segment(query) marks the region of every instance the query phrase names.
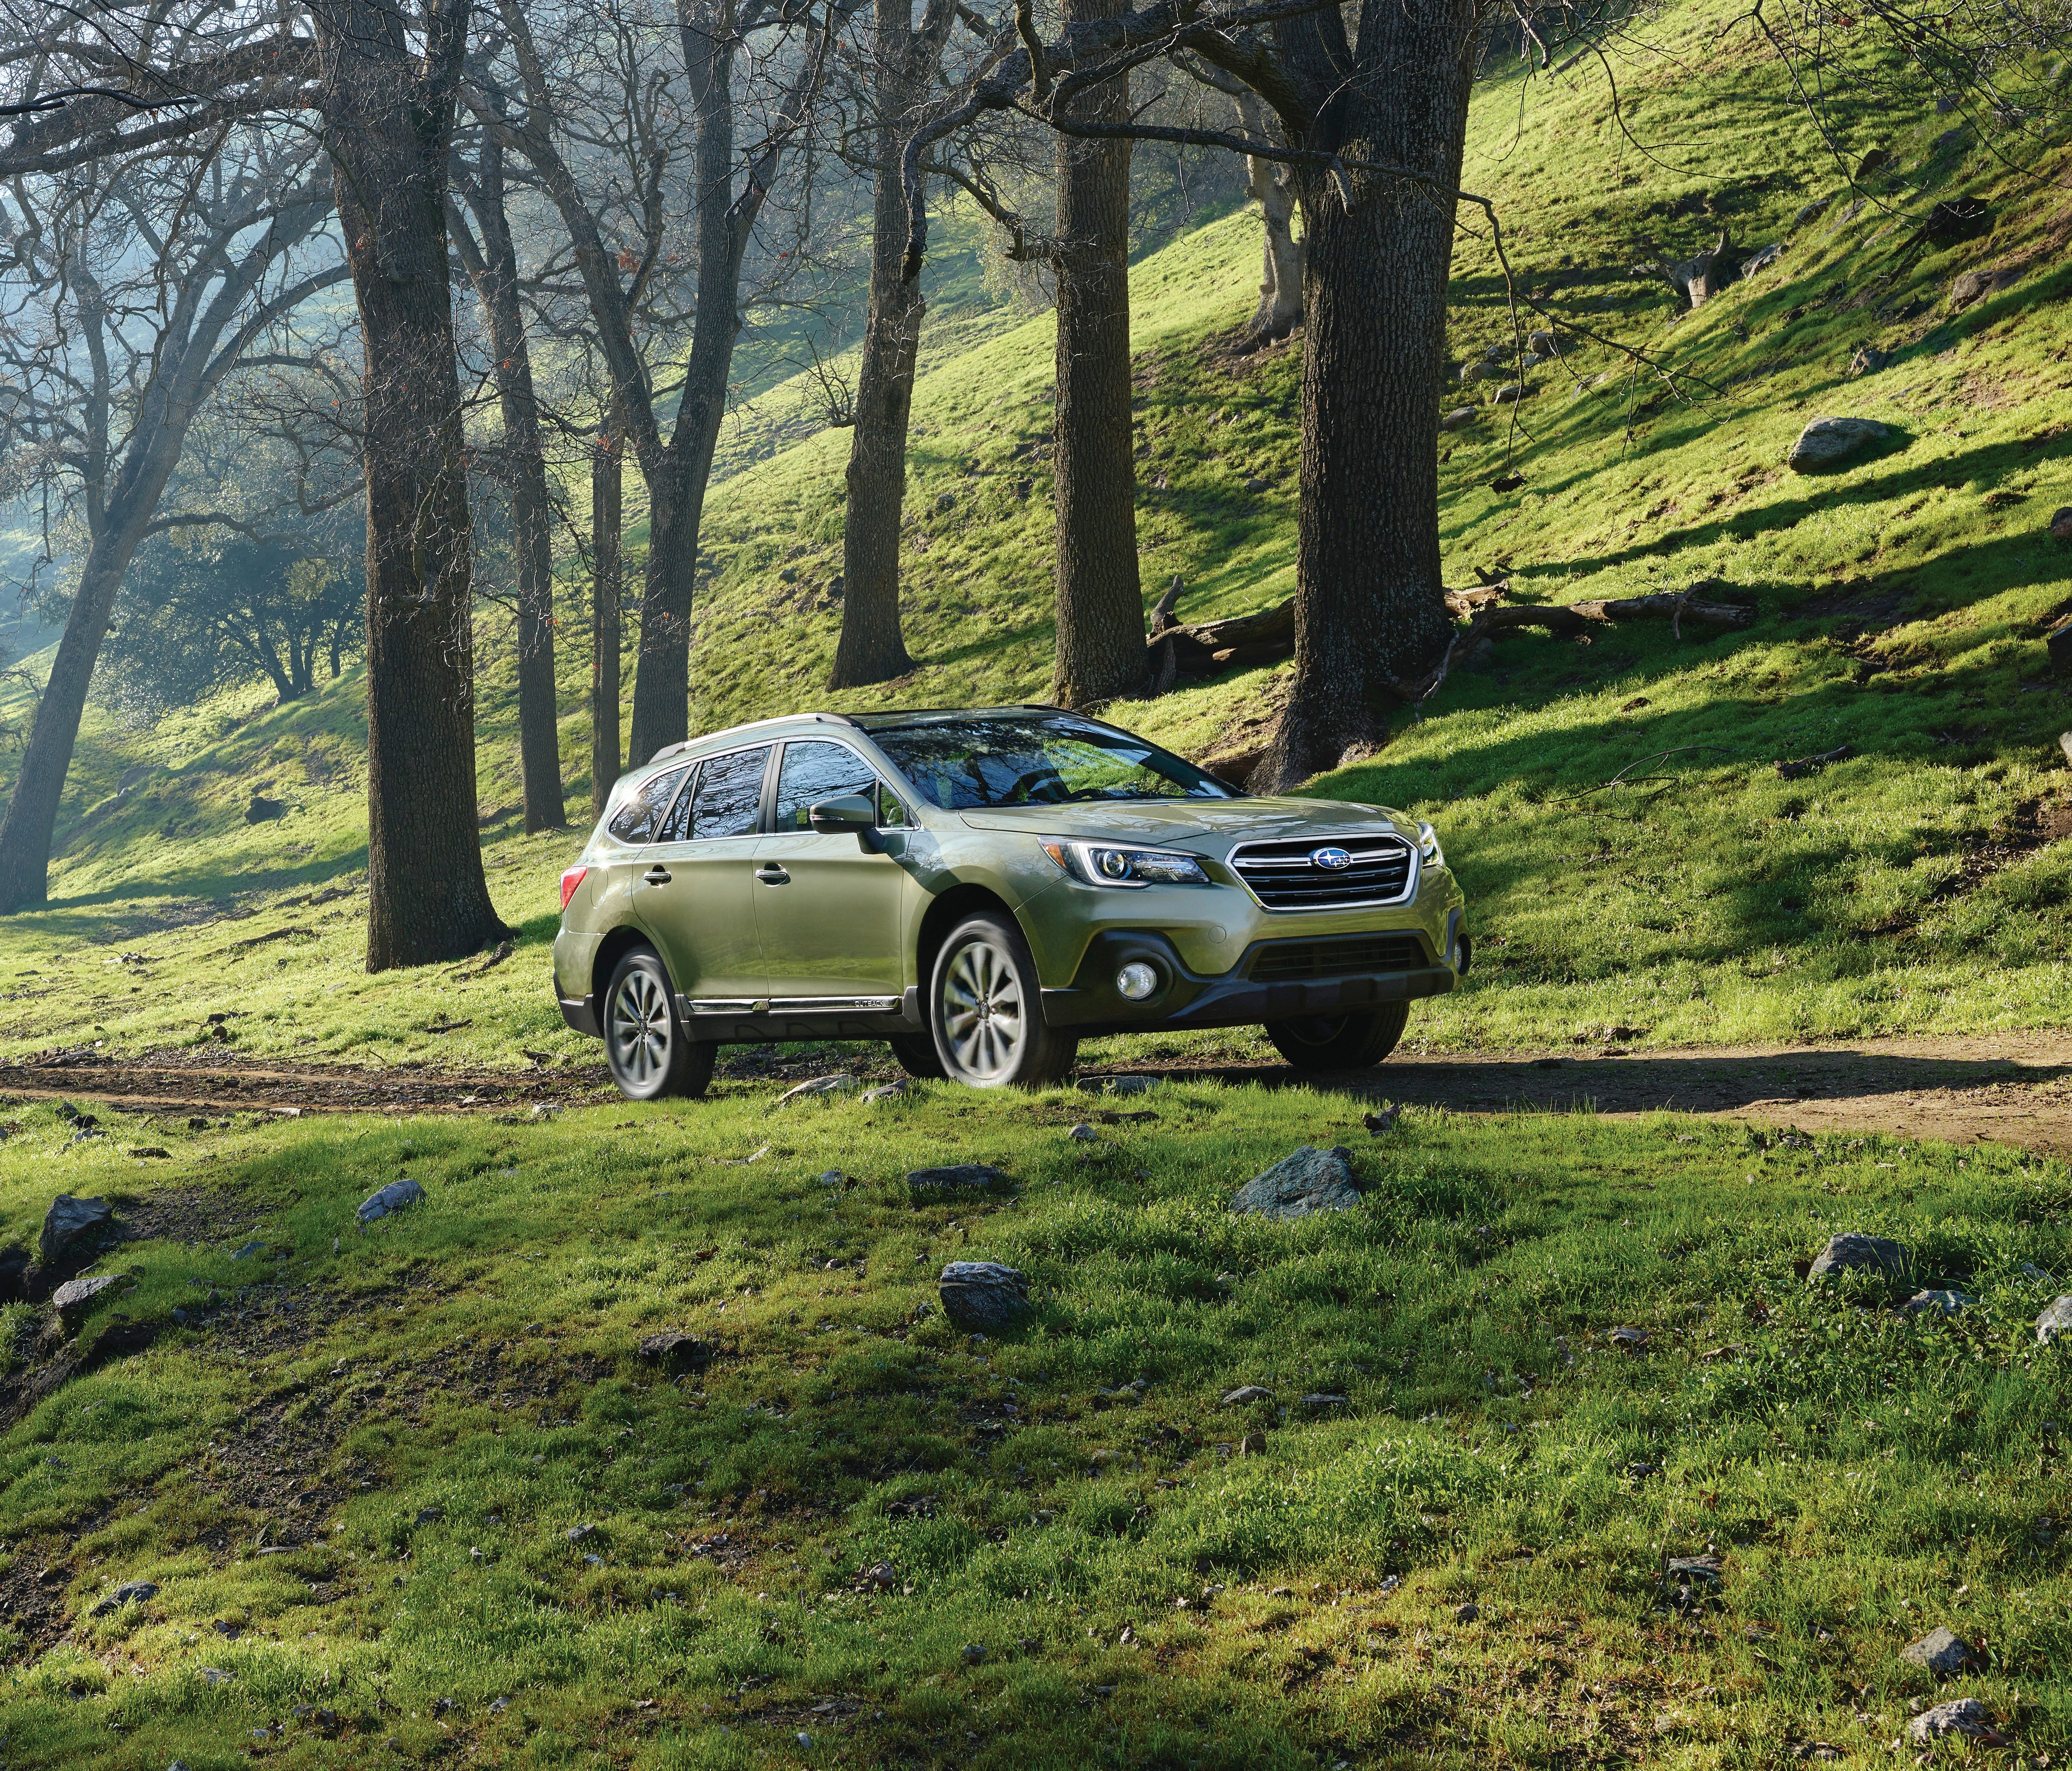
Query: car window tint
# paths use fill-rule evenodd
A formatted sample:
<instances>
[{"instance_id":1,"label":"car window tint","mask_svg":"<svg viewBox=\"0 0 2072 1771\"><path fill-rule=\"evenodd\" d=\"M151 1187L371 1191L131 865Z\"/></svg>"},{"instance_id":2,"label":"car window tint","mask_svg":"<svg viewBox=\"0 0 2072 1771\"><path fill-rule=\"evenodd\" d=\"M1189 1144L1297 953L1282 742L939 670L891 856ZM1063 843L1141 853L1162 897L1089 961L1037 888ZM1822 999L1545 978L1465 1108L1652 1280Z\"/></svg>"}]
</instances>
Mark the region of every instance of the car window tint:
<instances>
[{"instance_id":1,"label":"car window tint","mask_svg":"<svg viewBox=\"0 0 2072 1771\"><path fill-rule=\"evenodd\" d=\"M909 821L904 806L891 789L882 782L878 784L878 824L881 828L890 829L904 828Z\"/></svg>"},{"instance_id":2,"label":"car window tint","mask_svg":"<svg viewBox=\"0 0 2072 1771\"><path fill-rule=\"evenodd\" d=\"M692 810L696 789L688 783L682 792L678 795L660 825L657 841L679 842L688 840L690 832Z\"/></svg>"},{"instance_id":3,"label":"car window tint","mask_svg":"<svg viewBox=\"0 0 2072 1771\"><path fill-rule=\"evenodd\" d=\"M952 718L872 730L873 739L920 795L943 810L1115 800L1235 797L1235 791L1194 766L1129 733L1067 714Z\"/></svg>"},{"instance_id":4,"label":"car window tint","mask_svg":"<svg viewBox=\"0 0 2072 1771\"><path fill-rule=\"evenodd\" d=\"M762 786L770 752L768 746L761 746L705 761L692 799L691 837L700 840L754 834L758 828Z\"/></svg>"},{"instance_id":5,"label":"car window tint","mask_svg":"<svg viewBox=\"0 0 2072 1771\"><path fill-rule=\"evenodd\" d=\"M812 805L846 795L874 796L878 785L876 772L845 746L810 740L787 743L779 771L775 826L778 831L802 831L810 828L808 812Z\"/></svg>"},{"instance_id":6,"label":"car window tint","mask_svg":"<svg viewBox=\"0 0 2072 1771\"><path fill-rule=\"evenodd\" d=\"M614 836L627 844L643 844L656 840L656 832L689 770L689 765L658 775L643 783L611 818L608 828Z\"/></svg>"}]
</instances>

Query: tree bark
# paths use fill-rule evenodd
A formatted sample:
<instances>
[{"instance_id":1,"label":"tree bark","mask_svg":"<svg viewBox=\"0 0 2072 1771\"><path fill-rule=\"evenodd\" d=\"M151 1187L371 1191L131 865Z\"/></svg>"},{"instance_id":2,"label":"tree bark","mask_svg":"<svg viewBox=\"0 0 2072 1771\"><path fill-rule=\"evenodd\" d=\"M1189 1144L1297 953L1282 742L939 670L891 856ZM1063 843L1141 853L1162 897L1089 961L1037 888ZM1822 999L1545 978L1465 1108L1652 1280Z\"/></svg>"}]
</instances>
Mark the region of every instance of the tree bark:
<instances>
[{"instance_id":1,"label":"tree bark","mask_svg":"<svg viewBox=\"0 0 2072 1771\"><path fill-rule=\"evenodd\" d=\"M524 827L528 833L563 826L566 817L561 776L557 705L550 502L527 331L519 299L517 259L506 209L502 146L491 136L482 143L478 178L466 191L482 236L479 251L462 228L454 236L485 317L498 389L512 511L517 612L518 720Z\"/></svg>"},{"instance_id":2,"label":"tree bark","mask_svg":"<svg viewBox=\"0 0 2072 1771\"><path fill-rule=\"evenodd\" d=\"M1292 230L1297 199L1294 177L1285 167L1253 154L1245 156L1248 193L1260 205L1263 231L1263 267L1259 302L1243 335L1245 348L1256 349L1287 337L1302 318L1304 249ZM1251 89L1240 87L1234 97L1241 127L1248 138L1264 139L1267 133L1264 105Z\"/></svg>"},{"instance_id":3,"label":"tree bark","mask_svg":"<svg viewBox=\"0 0 2072 1771\"><path fill-rule=\"evenodd\" d=\"M1357 72L1322 105L1307 145L1406 168L1429 183L1353 171L1350 208L1330 175L1307 167L1298 176L1306 243L1295 663L1289 701L1252 784L1255 790L1285 791L1381 742L1393 683L1421 673L1448 637L1437 517L1437 409L1444 374L1444 333L1455 203L1433 194L1457 190L1473 70L1482 36L1471 0L1412 0L1404 6L1363 8L1357 60L1348 55L1338 13L1310 14L1293 36L1293 60L1319 92L1332 89L1322 69L1354 64Z\"/></svg>"},{"instance_id":4,"label":"tree bark","mask_svg":"<svg viewBox=\"0 0 2072 1771\"><path fill-rule=\"evenodd\" d=\"M367 500L367 614L369 925L366 965L370 972L465 957L504 931L487 893L478 839L471 633L471 528L444 203L455 87L467 26L467 0L439 14L424 42L413 43L400 17L380 0L326 0L314 10L326 68L325 120L340 223L361 323Z\"/></svg>"},{"instance_id":5,"label":"tree bark","mask_svg":"<svg viewBox=\"0 0 2072 1771\"><path fill-rule=\"evenodd\" d=\"M1125 140L1091 140L1059 136L1056 236L1056 401L1054 456L1056 513L1056 662L1052 695L1059 705L1083 709L1138 689L1144 681L1145 635L1135 528L1128 313L1128 219L1130 143ZM1121 123L1128 120L1129 86L1126 77L1108 80L1072 101L1071 114L1090 122ZM1121 0L1065 0L1066 25L1122 15Z\"/></svg>"},{"instance_id":6,"label":"tree bark","mask_svg":"<svg viewBox=\"0 0 2072 1771\"><path fill-rule=\"evenodd\" d=\"M593 450L591 476L592 513L593 602L590 705L590 776L593 820L601 820L622 767L620 746L623 438L609 428Z\"/></svg>"}]
</instances>

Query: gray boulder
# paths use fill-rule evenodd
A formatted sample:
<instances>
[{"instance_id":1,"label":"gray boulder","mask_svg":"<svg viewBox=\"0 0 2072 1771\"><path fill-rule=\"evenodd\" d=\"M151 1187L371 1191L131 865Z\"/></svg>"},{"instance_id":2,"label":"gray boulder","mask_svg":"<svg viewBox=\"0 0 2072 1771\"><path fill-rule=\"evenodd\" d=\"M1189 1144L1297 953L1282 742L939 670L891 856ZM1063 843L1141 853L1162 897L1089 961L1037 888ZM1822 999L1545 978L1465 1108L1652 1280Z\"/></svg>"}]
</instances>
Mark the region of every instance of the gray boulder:
<instances>
[{"instance_id":1,"label":"gray boulder","mask_svg":"<svg viewBox=\"0 0 2072 1771\"><path fill-rule=\"evenodd\" d=\"M77 1239L113 1223L113 1207L103 1198L80 1198L61 1194L54 1198L46 1214L38 1247L41 1262L46 1267L51 1266Z\"/></svg>"},{"instance_id":2,"label":"gray boulder","mask_svg":"<svg viewBox=\"0 0 2072 1771\"><path fill-rule=\"evenodd\" d=\"M1788 454L1786 465L1795 471L1807 472L1838 463L1892 436L1892 428L1878 421L1854 417L1822 417L1809 421Z\"/></svg>"},{"instance_id":3,"label":"gray boulder","mask_svg":"<svg viewBox=\"0 0 2072 1771\"><path fill-rule=\"evenodd\" d=\"M1442 415L1439 421L1439 428L1443 431L1452 431L1462 429L1473 423L1479 409L1472 406L1464 406L1453 409Z\"/></svg>"},{"instance_id":4,"label":"gray boulder","mask_svg":"<svg viewBox=\"0 0 2072 1771\"><path fill-rule=\"evenodd\" d=\"M1932 1313L1953 1317L1976 1301L1968 1295L1951 1290L1925 1288L1918 1292L1899 1307L1902 1313L1916 1316Z\"/></svg>"},{"instance_id":5,"label":"gray boulder","mask_svg":"<svg viewBox=\"0 0 2072 1771\"><path fill-rule=\"evenodd\" d=\"M1523 384L1511 383L1498 388L1492 397L1492 403L1498 405L1514 404L1526 397L1528 391Z\"/></svg>"},{"instance_id":6,"label":"gray boulder","mask_svg":"<svg viewBox=\"0 0 2072 1771\"><path fill-rule=\"evenodd\" d=\"M1526 342L1527 351L1543 357L1552 357L1558 353L1558 343L1556 335L1550 330L1536 330L1528 333Z\"/></svg>"},{"instance_id":7,"label":"gray boulder","mask_svg":"<svg viewBox=\"0 0 2072 1771\"><path fill-rule=\"evenodd\" d=\"M1896 1280L1904 1280L1911 1266L1911 1255L1905 1246L1890 1239L1853 1232L1844 1232L1834 1236L1811 1264L1809 1283L1843 1273L1854 1272L1877 1273Z\"/></svg>"},{"instance_id":8,"label":"gray boulder","mask_svg":"<svg viewBox=\"0 0 2072 1771\"><path fill-rule=\"evenodd\" d=\"M1975 1658L1970 1645L1944 1625L1932 1631L1901 1651L1901 1659L1942 1677L1954 1674L1973 1664Z\"/></svg>"},{"instance_id":9,"label":"gray boulder","mask_svg":"<svg viewBox=\"0 0 2072 1771\"><path fill-rule=\"evenodd\" d=\"M423 1189L415 1180L406 1177L386 1185L368 1197L357 1209L357 1219L362 1225L400 1212L422 1202L427 1198Z\"/></svg>"},{"instance_id":10,"label":"gray boulder","mask_svg":"<svg viewBox=\"0 0 2072 1771\"><path fill-rule=\"evenodd\" d=\"M1776 262L1782 256L1783 248L1782 243L1771 243L1753 251L1742 261L1740 269L1741 277L1745 279Z\"/></svg>"},{"instance_id":11,"label":"gray boulder","mask_svg":"<svg viewBox=\"0 0 2072 1771\"><path fill-rule=\"evenodd\" d=\"M2058 1296L2040 1315L2036 1322L2036 1338L2040 1344L2047 1344L2058 1334L2072 1331L2072 1295Z\"/></svg>"},{"instance_id":12,"label":"gray boulder","mask_svg":"<svg viewBox=\"0 0 2072 1771\"><path fill-rule=\"evenodd\" d=\"M89 1615L97 1617L111 1614L129 1603L142 1603L156 1596L161 1588L154 1583L146 1580L126 1584L117 1588L113 1593L90 1609Z\"/></svg>"},{"instance_id":13,"label":"gray boulder","mask_svg":"<svg viewBox=\"0 0 2072 1771\"><path fill-rule=\"evenodd\" d=\"M1340 1146L1323 1151L1305 1144L1242 1187L1231 1200L1231 1208L1235 1213L1257 1214L1278 1220L1299 1219L1315 1213L1353 1209L1361 1200L1351 1173L1350 1150Z\"/></svg>"},{"instance_id":14,"label":"gray boulder","mask_svg":"<svg viewBox=\"0 0 2072 1771\"><path fill-rule=\"evenodd\" d=\"M1859 349L1853 356L1849 365L1848 372L1852 378L1878 372L1892 360L1891 354L1876 347L1867 345Z\"/></svg>"},{"instance_id":15,"label":"gray boulder","mask_svg":"<svg viewBox=\"0 0 2072 1771\"><path fill-rule=\"evenodd\" d=\"M952 1325L966 1332L998 1334L1009 1331L1024 1321L1031 1312L1026 1277L1018 1270L994 1262L955 1262L946 1265L939 1278L939 1295L946 1316Z\"/></svg>"},{"instance_id":16,"label":"gray boulder","mask_svg":"<svg viewBox=\"0 0 2072 1771\"><path fill-rule=\"evenodd\" d=\"M960 1193L989 1190L1008 1184L1008 1177L1002 1171L986 1165L960 1164L910 1171L905 1178L911 1194L917 1196L953 1195Z\"/></svg>"},{"instance_id":17,"label":"gray boulder","mask_svg":"<svg viewBox=\"0 0 2072 1771\"><path fill-rule=\"evenodd\" d=\"M57 1288L51 1299L65 1329L71 1331L98 1295L121 1283L121 1275L105 1275L72 1280Z\"/></svg>"},{"instance_id":18,"label":"gray boulder","mask_svg":"<svg viewBox=\"0 0 2072 1771\"><path fill-rule=\"evenodd\" d=\"M1944 1738L1965 1738L1994 1743L2002 1739L1994 1725L1991 1712L1976 1699L1963 1698L1939 1705L1914 1718L1908 1726L1913 1744L1924 1746Z\"/></svg>"}]
</instances>

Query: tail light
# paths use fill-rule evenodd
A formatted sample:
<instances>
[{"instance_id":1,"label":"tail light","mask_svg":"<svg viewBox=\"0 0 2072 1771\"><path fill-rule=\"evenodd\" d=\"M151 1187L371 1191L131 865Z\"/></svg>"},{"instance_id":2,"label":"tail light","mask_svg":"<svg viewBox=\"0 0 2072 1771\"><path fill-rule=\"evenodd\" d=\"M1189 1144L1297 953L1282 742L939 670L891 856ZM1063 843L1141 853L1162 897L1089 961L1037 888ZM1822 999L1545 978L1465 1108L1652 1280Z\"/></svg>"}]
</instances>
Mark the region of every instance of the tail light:
<instances>
[{"instance_id":1,"label":"tail light","mask_svg":"<svg viewBox=\"0 0 2072 1771\"><path fill-rule=\"evenodd\" d=\"M561 910L565 913L574 894L580 886L589 870L587 865L578 865L564 871L560 879Z\"/></svg>"}]
</instances>

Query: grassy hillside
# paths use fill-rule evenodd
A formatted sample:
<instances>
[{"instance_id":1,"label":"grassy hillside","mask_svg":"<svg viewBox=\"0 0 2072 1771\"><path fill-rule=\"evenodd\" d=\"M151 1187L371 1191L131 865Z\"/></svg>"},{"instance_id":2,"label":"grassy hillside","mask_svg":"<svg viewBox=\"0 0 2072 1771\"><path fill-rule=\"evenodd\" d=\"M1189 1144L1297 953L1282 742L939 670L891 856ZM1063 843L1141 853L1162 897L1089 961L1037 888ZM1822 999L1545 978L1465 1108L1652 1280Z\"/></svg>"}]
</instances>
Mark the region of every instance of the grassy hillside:
<instances>
[{"instance_id":1,"label":"grassy hillside","mask_svg":"<svg viewBox=\"0 0 2072 1771\"><path fill-rule=\"evenodd\" d=\"M1853 192L1730 7L1697 0L1618 56L1622 124L1599 73L1499 74L1478 98L1466 182L1499 203L1519 279L1547 308L1644 348L1680 377L1681 399L1610 349L1572 339L1520 404L1445 438L1442 522L1450 581L1504 571L1520 599L1564 602L1720 580L1758 604L1752 628L1725 638L1628 625L1584 643L1523 634L1471 660L1382 753L1313 783L1314 793L1379 799L1434 818L1469 888L1482 940L1471 987L1420 1013L1412 1036L1429 1046L1602 1044L2062 1025L2071 995L2072 806L2057 737L2072 716L2040 640L2072 606L2072 555L2046 532L2051 511L2072 499L2072 433L2063 427L2066 207L2057 186L2019 177L1967 121L1934 113L1864 120L1845 149L1886 148L1890 166ZM356 900L294 903L362 864L358 685L352 676L301 706L269 711L258 692L135 731L92 730L74 775L53 908L0 928L0 978L11 999L0 1050L191 1037L204 996L251 1050L514 1062L516 1049L573 1050L543 1007L553 877L580 839L512 835L517 787L503 639L486 623L481 791L493 887L525 938L513 960L479 979L363 979ZM1178 576L1184 618L1262 606L1292 588L1297 345L1240 361L1225 350L1256 279L1254 224L1236 215L1144 260L1133 277L1146 598ZM1050 674L1049 319L1035 318L931 360L917 391L906 561L911 677L843 701L855 706L1042 698ZM836 639L845 432L820 432L731 477L713 491L692 688L701 727L818 703ZM1198 684L1112 716L1198 755L1261 728L1279 692L1270 670ZM1686 315L1640 260L1688 253L1720 230L1786 248L1773 266ZM1464 235L1455 274L1454 349L1467 361L1511 335L1511 312L1486 240ZM1782 465L1798 429L1823 413L1878 418L1897 433L1882 451L1816 479ZM1948 249L1905 249L1931 202L1963 191L1991 203L1991 232ZM574 803L584 803L580 601L564 614L565 754ZM2007 286L1953 312L1952 281L1975 269L2008 270ZM295 807L280 824L244 827L241 807L260 786ZM1793 780L1775 765L1848 744L1847 759ZM1874 374L1848 374L1863 346L1889 353ZM799 409L795 386L768 396L773 413Z\"/></svg>"}]
</instances>

